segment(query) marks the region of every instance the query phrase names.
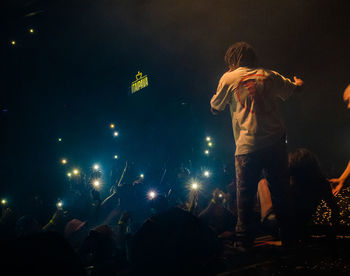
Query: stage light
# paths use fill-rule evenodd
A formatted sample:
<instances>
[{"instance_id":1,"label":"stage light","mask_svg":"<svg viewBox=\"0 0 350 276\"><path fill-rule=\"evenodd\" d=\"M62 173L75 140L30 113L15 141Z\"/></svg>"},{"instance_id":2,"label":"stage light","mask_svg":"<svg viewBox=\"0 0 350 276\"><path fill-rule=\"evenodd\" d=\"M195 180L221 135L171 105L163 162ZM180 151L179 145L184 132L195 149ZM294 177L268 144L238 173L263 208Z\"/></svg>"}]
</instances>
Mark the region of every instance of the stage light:
<instances>
[{"instance_id":1,"label":"stage light","mask_svg":"<svg viewBox=\"0 0 350 276\"><path fill-rule=\"evenodd\" d=\"M61 162L63 165L67 164L67 159L63 158L61 161Z\"/></svg>"},{"instance_id":2,"label":"stage light","mask_svg":"<svg viewBox=\"0 0 350 276\"><path fill-rule=\"evenodd\" d=\"M199 186L197 182L193 182L191 185L191 189L194 190L198 190Z\"/></svg>"},{"instance_id":3,"label":"stage light","mask_svg":"<svg viewBox=\"0 0 350 276\"><path fill-rule=\"evenodd\" d=\"M212 142L209 142L208 145L210 147L214 146L213 145Z\"/></svg>"},{"instance_id":4,"label":"stage light","mask_svg":"<svg viewBox=\"0 0 350 276\"><path fill-rule=\"evenodd\" d=\"M205 155L209 155L210 152L208 151L210 150L206 150L204 151Z\"/></svg>"},{"instance_id":5,"label":"stage light","mask_svg":"<svg viewBox=\"0 0 350 276\"><path fill-rule=\"evenodd\" d=\"M100 169L100 166L98 164L94 164L93 167L94 170L96 171Z\"/></svg>"},{"instance_id":6,"label":"stage light","mask_svg":"<svg viewBox=\"0 0 350 276\"><path fill-rule=\"evenodd\" d=\"M210 178L210 172L207 170L203 172L203 175L208 178L209 176Z\"/></svg>"},{"instance_id":7,"label":"stage light","mask_svg":"<svg viewBox=\"0 0 350 276\"><path fill-rule=\"evenodd\" d=\"M113 134L114 138L115 137L119 136L119 132L115 131Z\"/></svg>"},{"instance_id":8,"label":"stage light","mask_svg":"<svg viewBox=\"0 0 350 276\"><path fill-rule=\"evenodd\" d=\"M32 28L31 28L27 31L29 31L29 33L33 34L34 33L34 29Z\"/></svg>"},{"instance_id":9,"label":"stage light","mask_svg":"<svg viewBox=\"0 0 350 276\"><path fill-rule=\"evenodd\" d=\"M78 169L74 169L73 172L74 175L78 175L79 174L79 170Z\"/></svg>"},{"instance_id":10,"label":"stage light","mask_svg":"<svg viewBox=\"0 0 350 276\"><path fill-rule=\"evenodd\" d=\"M67 175L69 178L72 176L72 173L68 172Z\"/></svg>"},{"instance_id":11,"label":"stage light","mask_svg":"<svg viewBox=\"0 0 350 276\"><path fill-rule=\"evenodd\" d=\"M100 182L98 180L94 180L93 183L94 188L99 188L100 186Z\"/></svg>"},{"instance_id":12,"label":"stage light","mask_svg":"<svg viewBox=\"0 0 350 276\"><path fill-rule=\"evenodd\" d=\"M58 138L58 142L62 142L62 138Z\"/></svg>"},{"instance_id":13,"label":"stage light","mask_svg":"<svg viewBox=\"0 0 350 276\"><path fill-rule=\"evenodd\" d=\"M224 197L223 196L220 192L219 197L220 198Z\"/></svg>"},{"instance_id":14,"label":"stage light","mask_svg":"<svg viewBox=\"0 0 350 276\"><path fill-rule=\"evenodd\" d=\"M110 126L111 129L114 129L115 128L115 124L111 123Z\"/></svg>"},{"instance_id":15,"label":"stage light","mask_svg":"<svg viewBox=\"0 0 350 276\"><path fill-rule=\"evenodd\" d=\"M206 139L206 141L209 141L207 142L211 141L211 137L207 136Z\"/></svg>"},{"instance_id":16,"label":"stage light","mask_svg":"<svg viewBox=\"0 0 350 276\"><path fill-rule=\"evenodd\" d=\"M7 204L7 200L6 199L2 199L1 202L2 205L6 205Z\"/></svg>"},{"instance_id":17,"label":"stage light","mask_svg":"<svg viewBox=\"0 0 350 276\"><path fill-rule=\"evenodd\" d=\"M157 193L154 191L152 190L148 192L148 198L151 200L153 200L155 197L156 199Z\"/></svg>"},{"instance_id":18,"label":"stage light","mask_svg":"<svg viewBox=\"0 0 350 276\"><path fill-rule=\"evenodd\" d=\"M12 46L16 45L16 41L14 40L13 40L10 42Z\"/></svg>"},{"instance_id":19,"label":"stage light","mask_svg":"<svg viewBox=\"0 0 350 276\"><path fill-rule=\"evenodd\" d=\"M114 155L114 159L118 159L118 155Z\"/></svg>"},{"instance_id":20,"label":"stage light","mask_svg":"<svg viewBox=\"0 0 350 276\"><path fill-rule=\"evenodd\" d=\"M144 174L140 174L140 178L144 178Z\"/></svg>"}]
</instances>

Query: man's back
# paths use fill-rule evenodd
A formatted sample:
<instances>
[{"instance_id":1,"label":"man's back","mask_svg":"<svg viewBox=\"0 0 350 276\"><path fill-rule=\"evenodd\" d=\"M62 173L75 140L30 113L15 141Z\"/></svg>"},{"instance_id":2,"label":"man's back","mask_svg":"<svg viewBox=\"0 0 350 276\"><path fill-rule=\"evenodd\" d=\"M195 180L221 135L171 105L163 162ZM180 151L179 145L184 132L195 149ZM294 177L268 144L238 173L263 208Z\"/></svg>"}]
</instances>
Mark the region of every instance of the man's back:
<instances>
[{"instance_id":1,"label":"man's back","mask_svg":"<svg viewBox=\"0 0 350 276\"><path fill-rule=\"evenodd\" d=\"M225 73L220 80L216 95L212 98L211 103L212 107L217 110L223 110L228 103L230 107L233 129L236 142L236 155L246 154L266 147L275 143L281 139L284 133L284 127L277 108L277 99L286 100L292 93L295 87L293 83L276 72L260 68L254 68L240 67L235 70Z\"/></svg>"}]
</instances>

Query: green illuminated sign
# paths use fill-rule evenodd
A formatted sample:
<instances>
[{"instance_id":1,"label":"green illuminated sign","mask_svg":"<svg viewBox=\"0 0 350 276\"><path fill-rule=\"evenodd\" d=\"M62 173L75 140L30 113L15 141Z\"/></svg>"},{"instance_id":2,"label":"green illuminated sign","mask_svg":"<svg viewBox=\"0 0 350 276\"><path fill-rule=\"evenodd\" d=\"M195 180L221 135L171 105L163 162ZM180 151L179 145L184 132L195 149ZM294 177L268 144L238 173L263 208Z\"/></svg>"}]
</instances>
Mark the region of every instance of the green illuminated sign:
<instances>
[{"instance_id":1,"label":"green illuminated sign","mask_svg":"<svg viewBox=\"0 0 350 276\"><path fill-rule=\"evenodd\" d=\"M136 73L136 80L132 82L131 87L131 92L132 94L148 86L148 79L147 75L143 76L141 72L139 70L137 75Z\"/></svg>"}]
</instances>

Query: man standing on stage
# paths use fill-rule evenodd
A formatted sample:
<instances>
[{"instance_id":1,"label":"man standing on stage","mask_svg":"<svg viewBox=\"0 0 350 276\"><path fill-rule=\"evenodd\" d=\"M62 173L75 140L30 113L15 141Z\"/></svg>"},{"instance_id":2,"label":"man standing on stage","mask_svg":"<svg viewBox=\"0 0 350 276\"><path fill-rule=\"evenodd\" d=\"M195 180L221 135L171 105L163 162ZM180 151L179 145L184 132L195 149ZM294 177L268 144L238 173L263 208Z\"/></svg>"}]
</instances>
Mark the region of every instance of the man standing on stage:
<instances>
[{"instance_id":1,"label":"man standing on stage","mask_svg":"<svg viewBox=\"0 0 350 276\"><path fill-rule=\"evenodd\" d=\"M257 59L253 48L245 42L239 42L232 45L226 52L225 59L229 69L220 79L216 94L211 99L211 110L213 114L223 110L229 104L236 147L235 157L236 175L238 221L236 227L236 239L235 246L239 249L245 250L252 246L254 241L254 226L255 222L253 209L255 197L262 170L265 169L270 186L271 195L277 218L279 222L281 238L285 245L290 239L290 224L292 219L289 209L288 189L289 181L287 153L285 139L285 129L277 108L278 98L284 101L295 92L299 91L303 84L302 80L294 77L294 82L273 71L257 67Z\"/></svg>"}]
</instances>

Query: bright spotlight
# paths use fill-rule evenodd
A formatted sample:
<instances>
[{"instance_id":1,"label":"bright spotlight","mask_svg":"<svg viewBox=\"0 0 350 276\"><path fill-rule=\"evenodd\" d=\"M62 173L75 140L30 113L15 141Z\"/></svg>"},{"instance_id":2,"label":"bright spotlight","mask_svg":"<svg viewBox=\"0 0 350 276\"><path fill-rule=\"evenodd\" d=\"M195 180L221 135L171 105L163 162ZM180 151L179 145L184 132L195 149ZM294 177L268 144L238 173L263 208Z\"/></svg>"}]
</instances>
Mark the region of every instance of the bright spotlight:
<instances>
[{"instance_id":1,"label":"bright spotlight","mask_svg":"<svg viewBox=\"0 0 350 276\"><path fill-rule=\"evenodd\" d=\"M211 137L207 136L206 139L206 141L209 141L207 142L211 141Z\"/></svg>"},{"instance_id":2,"label":"bright spotlight","mask_svg":"<svg viewBox=\"0 0 350 276\"><path fill-rule=\"evenodd\" d=\"M209 150L205 150L204 153L205 155L209 155L210 151L209 153Z\"/></svg>"},{"instance_id":3,"label":"bright spotlight","mask_svg":"<svg viewBox=\"0 0 350 276\"><path fill-rule=\"evenodd\" d=\"M140 178L144 178L144 174L140 174Z\"/></svg>"},{"instance_id":4,"label":"bright spotlight","mask_svg":"<svg viewBox=\"0 0 350 276\"><path fill-rule=\"evenodd\" d=\"M7 204L7 200L6 199L2 199L1 202L2 205L6 205Z\"/></svg>"},{"instance_id":5,"label":"bright spotlight","mask_svg":"<svg viewBox=\"0 0 350 276\"><path fill-rule=\"evenodd\" d=\"M79 170L78 169L74 169L73 172L74 175L78 175L79 174Z\"/></svg>"},{"instance_id":6,"label":"bright spotlight","mask_svg":"<svg viewBox=\"0 0 350 276\"><path fill-rule=\"evenodd\" d=\"M118 159L118 155L114 155L114 159Z\"/></svg>"},{"instance_id":7,"label":"bright spotlight","mask_svg":"<svg viewBox=\"0 0 350 276\"><path fill-rule=\"evenodd\" d=\"M58 138L58 142L62 142L62 138Z\"/></svg>"},{"instance_id":8,"label":"bright spotlight","mask_svg":"<svg viewBox=\"0 0 350 276\"><path fill-rule=\"evenodd\" d=\"M119 132L115 131L113 134L114 138L115 137L119 136Z\"/></svg>"},{"instance_id":9,"label":"bright spotlight","mask_svg":"<svg viewBox=\"0 0 350 276\"><path fill-rule=\"evenodd\" d=\"M56 204L56 205L58 209L62 209L63 205L63 202L62 201L58 201Z\"/></svg>"},{"instance_id":10,"label":"bright spotlight","mask_svg":"<svg viewBox=\"0 0 350 276\"><path fill-rule=\"evenodd\" d=\"M95 171L99 170L100 166L98 164L94 164L93 167L93 168Z\"/></svg>"},{"instance_id":11,"label":"bright spotlight","mask_svg":"<svg viewBox=\"0 0 350 276\"><path fill-rule=\"evenodd\" d=\"M224 195L220 193L219 196L219 198L222 198L223 196Z\"/></svg>"},{"instance_id":12,"label":"bright spotlight","mask_svg":"<svg viewBox=\"0 0 350 276\"><path fill-rule=\"evenodd\" d=\"M99 188L100 186L100 182L98 180L94 180L93 183L94 188Z\"/></svg>"},{"instance_id":13,"label":"bright spotlight","mask_svg":"<svg viewBox=\"0 0 350 276\"><path fill-rule=\"evenodd\" d=\"M198 190L199 186L198 183L194 182L193 182L191 186L191 189L194 190Z\"/></svg>"},{"instance_id":14,"label":"bright spotlight","mask_svg":"<svg viewBox=\"0 0 350 276\"><path fill-rule=\"evenodd\" d=\"M208 145L210 147L214 146L213 145L212 142L209 142Z\"/></svg>"},{"instance_id":15,"label":"bright spotlight","mask_svg":"<svg viewBox=\"0 0 350 276\"><path fill-rule=\"evenodd\" d=\"M203 175L208 178L209 176L210 178L210 173L207 169L206 171L204 171Z\"/></svg>"},{"instance_id":16,"label":"bright spotlight","mask_svg":"<svg viewBox=\"0 0 350 276\"><path fill-rule=\"evenodd\" d=\"M68 172L67 175L69 178L72 176L72 173Z\"/></svg>"},{"instance_id":17,"label":"bright spotlight","mask_svg":"<svg viewBox=\"0 0 350 276\"><path fill-rule=\"evenodd\" d=\"M16 41L14 40L13 40L10 42L12 46L16 45Z\"/></svg>"},{"instance_id":18,"label":"bright spotlight","mask_svg":"<svg viewBox=\"0 0 350 276\"><path fill-rule=\"evenodd\" d=\"M61 162L63 165L67 164L67 159L63 158L61 161Z\"/></svg>"},{"instance_id":19,"label":"bright spotlight","mask_svg":"<svg viewBox=\"0 0 350 276\"><path fill-rule=\"evenodd\" d=\"M115 124L113 123L111 123L110 126L111 129L114 129L115 128Z\"/></svg>"},{"instance_id":20,"label":"bright spotlight","mask_svg":"<svg viewBox=\"0 0 350 276\"><path fill-rule=\"evenodd\" d=\"M34 29L32 28L31 28L27 31L29 31L29 33L33 34L34 33Z\"/></svg>"},{"instance_id":21,"label":"bright spotlight","mask_svg":"<svg viewBox=\"0 0 350 276\"><path fill-rule=\"evenodd\" d=\"M154 191L152 190L148 192L148 198L151 200L153 200L155 197L156 199L157 193Z\"/></svg>"}]
</instances>

